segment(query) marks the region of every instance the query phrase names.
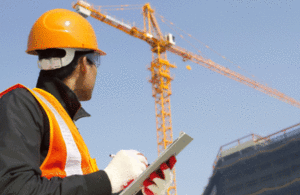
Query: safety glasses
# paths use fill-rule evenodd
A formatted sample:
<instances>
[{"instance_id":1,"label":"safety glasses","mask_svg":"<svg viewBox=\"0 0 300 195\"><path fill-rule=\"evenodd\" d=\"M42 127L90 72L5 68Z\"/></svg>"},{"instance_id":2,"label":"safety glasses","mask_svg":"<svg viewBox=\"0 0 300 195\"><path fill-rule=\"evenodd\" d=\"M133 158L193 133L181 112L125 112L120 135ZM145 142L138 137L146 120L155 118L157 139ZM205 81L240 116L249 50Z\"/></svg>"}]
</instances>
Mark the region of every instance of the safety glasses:
<instances>
[{"instance_id":1,"label":"safety glasses","mask_svg":"<svg viewBox=\"0 0 300 195\"><path fill-rule=\"evenodd\" d=\"M85 54L86 57L89 62L94 65L98 68L100 65L100 54L93 52L95 53L91 53Z\"/></svg>"}]
</instances>

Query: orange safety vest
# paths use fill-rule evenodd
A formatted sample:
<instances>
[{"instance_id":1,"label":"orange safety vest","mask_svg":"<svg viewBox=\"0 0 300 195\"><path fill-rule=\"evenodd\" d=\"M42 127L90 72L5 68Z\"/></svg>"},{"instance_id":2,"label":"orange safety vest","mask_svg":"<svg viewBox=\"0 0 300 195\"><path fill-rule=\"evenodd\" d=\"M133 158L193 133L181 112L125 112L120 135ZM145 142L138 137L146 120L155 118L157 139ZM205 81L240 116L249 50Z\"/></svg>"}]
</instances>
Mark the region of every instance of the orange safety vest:
<instances>
[{"instance_id":1,"label":"orange safety vest","mask_svg":"<svg viewBox=\"0 0 300 195\"><path fill-rule=\"evenodd\" d=\"M77 128L72 120L66 111L63 107L55 97L49 93L41 89L37 88L31 90L21 84L17 84L0 93L0 98L5 94L17 88L24 88L28 90L33 95L43 108L48 116L50 133L50 141L48 153L44 161L40 167L42 174L41 176L49 179L53 177L60 177L62 178L73 175L84 175L95 172L99 170L96 163L96 160L91 158L87 147Z\"/></svg>"}]
</instances>

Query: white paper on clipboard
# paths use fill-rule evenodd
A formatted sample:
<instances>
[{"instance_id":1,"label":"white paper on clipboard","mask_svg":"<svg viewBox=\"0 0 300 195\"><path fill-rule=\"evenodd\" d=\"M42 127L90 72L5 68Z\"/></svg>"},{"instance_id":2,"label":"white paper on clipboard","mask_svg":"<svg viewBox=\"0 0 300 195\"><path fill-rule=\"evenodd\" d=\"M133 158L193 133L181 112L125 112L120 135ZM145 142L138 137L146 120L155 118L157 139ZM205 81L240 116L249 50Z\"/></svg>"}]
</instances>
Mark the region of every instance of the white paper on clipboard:
<instances>
[{"instance_id":1,"label":"white paper on clipboard","mask_svg":"<svg viewBox=\"0 0 300 195\"><path fill-rule=\"evenodd\" d=\"M143 183L150 175L154 171L158 170L160 165L165 162L173 155L177 155L194 139L190 137L190 136L183 132L180 132L180 134L178 138L171 144L167 147L167 149L163 151L160 155L143 173L135 180L124 190L119 194L122 195L134 195L139 191L142 189Z\"/></svg>"}]
</instances>

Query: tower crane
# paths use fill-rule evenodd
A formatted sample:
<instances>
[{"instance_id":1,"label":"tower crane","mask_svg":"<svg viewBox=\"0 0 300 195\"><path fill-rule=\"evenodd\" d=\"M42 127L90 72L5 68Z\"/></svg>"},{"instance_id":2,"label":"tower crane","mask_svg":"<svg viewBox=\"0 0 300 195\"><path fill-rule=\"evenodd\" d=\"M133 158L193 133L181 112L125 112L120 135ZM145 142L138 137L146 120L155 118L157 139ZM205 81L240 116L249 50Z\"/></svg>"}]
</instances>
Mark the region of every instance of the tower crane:
<instances>
[{"instance_id":1,"label":"tower crane","mask_svg":"<svg viewBox=\"0 0 300 195\"><path fill-rule=\"evenodd\" d=\"M143 14L144 29L140 29L133 25L127 24L108 15L103 13L100 7L96 7L85 1L79 0L71 6L78 11L82 16L86 17L90 16L102 22L120 30L131 36L132 36L147 42L151 46L152 56L152 61L150 67L148 68L151 72L151 77L149 81L152 85L152 95L155 99L155 103L157 138L157 142L158 156L170 144L173 142L172 124L171 116L170 97L172 93L171 88L171 82L173 78L170 73L170 70L177 67L169 62L167 58L166 51L168 51L182 57L183 61L191 61L222 75L246 85L294 106L300 108L300 102L288 96L283 93L242 75L201 56L193 53L176 45L172 34L163 35L154 14L154 12L149 3L145 4L142 8ZM177 194L176 186L175 167L173 170L174 176L174 180L168 191L168 195L172 194L173 195ZM124 9L125 6L120 9Z\"/></svg>"}]
</instances>

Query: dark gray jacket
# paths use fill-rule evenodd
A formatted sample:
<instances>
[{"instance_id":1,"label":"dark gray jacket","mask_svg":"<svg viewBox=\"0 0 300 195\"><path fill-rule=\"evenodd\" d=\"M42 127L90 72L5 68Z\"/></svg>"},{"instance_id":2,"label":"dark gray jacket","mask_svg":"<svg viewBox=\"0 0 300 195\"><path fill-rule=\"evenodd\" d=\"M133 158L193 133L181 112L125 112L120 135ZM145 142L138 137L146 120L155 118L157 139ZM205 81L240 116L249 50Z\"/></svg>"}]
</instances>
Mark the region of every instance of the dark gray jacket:
<instances>
[{"instance_id":1,"label":"dark gray jacket","mask_svg":"<svg viewBox=\"0 0 300 195\"><path fill-rule=\"evenodd\" d=\"M87 175L76 175L64 178L54 177L49 180L41 176L40 166L47 155L49 147L49 124L47 116L45 112L34 97L25 89L15 89L0 98L0 194L7 195L11 194L30 195L107 195L111 195L111 185L108 176L103 170ZM90 116L82 107L77 97L74 92L58 79L48 78L39 78L38 82L36 87L44 90L52 94L62 105L74 121L80 118ZM140 191L138 194L142 194Z\"/></svg>"}]
</instances>

